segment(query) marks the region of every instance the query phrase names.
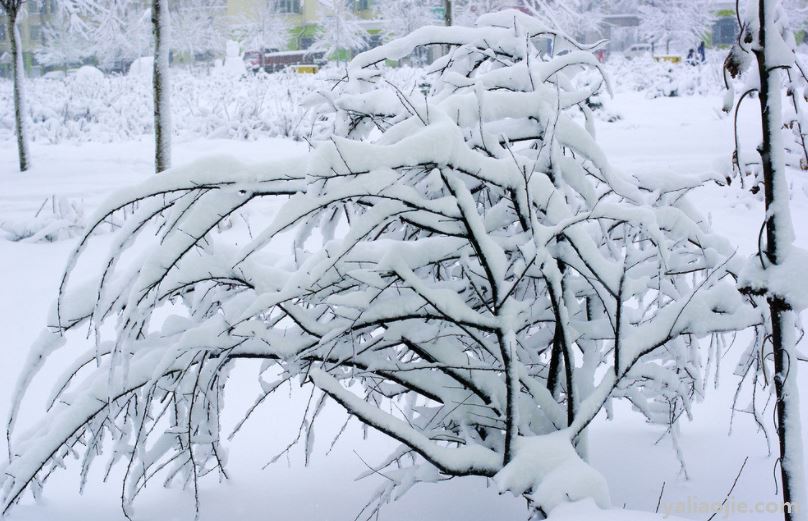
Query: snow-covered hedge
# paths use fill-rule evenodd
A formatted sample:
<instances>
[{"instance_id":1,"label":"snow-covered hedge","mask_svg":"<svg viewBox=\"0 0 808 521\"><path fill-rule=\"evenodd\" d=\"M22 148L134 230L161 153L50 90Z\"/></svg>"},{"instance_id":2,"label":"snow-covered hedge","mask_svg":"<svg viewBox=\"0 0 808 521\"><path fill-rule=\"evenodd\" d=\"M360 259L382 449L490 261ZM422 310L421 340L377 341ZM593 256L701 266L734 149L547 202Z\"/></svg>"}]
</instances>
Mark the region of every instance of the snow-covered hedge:
<instances>
[{"instance_id":1,"label":"snow-covered hedge","mask_svg":"<svg viewBox=\"0 0 808 521\"><path fill-rule=\"evenodd\" d=\"M174 133L181 138L205 137L243 139L251 140L261 137L285 137L300 138L308 134L303 123L305 112L301 107L301 100L315 90L330 88L338 71L327 69L315 75L286 73L235 77L214 70L211 74L192 74L183 70L174 70L172 82L172 102ZM35 142L55 143L64 142L110 142L135 138L152 133L152 89L148 75L109 76L75 73L63 78L38 78L27 81L27 96L31 139ZM0 140L11 140L14 132L10 81L0 79ZM405 84L407 78L416 76L416 70L398 69Z\"/></svg>"},{"instance_id":2,"label":"snow-covered hedge","mask_svg":"<svg viewBox=\"0 0 808 521\"><path fill-rule=\"evenodd\" d=\"M299 139L309 134L301 102L309 93L321 89L330 89L340 72L334 69L327 69L315 75L286 74L234 76L213 71L209 74L175 69L172 84L172 101L174 132L180 138L206 137L244 139L281 136ZM108 142L129 139L150 134L152 130L152 93L149 75L107 76L75 73L63 78L56 77L30 79L27 84L31 139L35 142ZM655 62L649 59L627 60L618 56L612 57L605 66L606 74L612 79L616 92L643 91L651 97L700 94L719 94L722 88L720 56L716 53L704 65L696 66ZM13 119L10 81L0 79L0 140L13 139ZM417 87L418 70L402 68L394 70L396 84Z\"/></svg>"}]
</instances>

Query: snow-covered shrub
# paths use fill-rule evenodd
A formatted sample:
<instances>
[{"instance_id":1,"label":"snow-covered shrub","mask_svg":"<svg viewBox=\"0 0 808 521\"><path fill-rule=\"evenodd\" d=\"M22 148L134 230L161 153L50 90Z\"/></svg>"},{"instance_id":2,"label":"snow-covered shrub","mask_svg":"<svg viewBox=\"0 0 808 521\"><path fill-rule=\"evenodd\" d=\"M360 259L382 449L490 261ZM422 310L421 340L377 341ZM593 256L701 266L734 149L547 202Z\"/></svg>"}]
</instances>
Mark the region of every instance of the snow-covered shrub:
<instances>
[{"instance_id":1,"label":"snow-covered shrub","mask_svg":"<svg viewBox=\"0 0 808 521\"><path fill-rule=\"evenodd\" d=\"M339 83L310 97L315 117L313 149L306 155L247 167L232 159L208 159L157 176L102 203L69 262L47 330L39 339L19 380L9 427L11 461L0 469L7 510L28 488L37 493L45 476L71 454L79 454L83 479L103 447L126 466L123 500L125 510L155 472L196 486L198 478L221 469L226 459L218 420L230 365L246 359L263 361L260 380L266 395L293 379L313 387L301 434L308 458L318 417L328 400L402 445L373 469L387 478L375 497L377 508L417 483L471 475L493 478L500 491L525 496L539 515L566 501L593 498L600 507L610 503L604 478L586 463L586 427L611 399L626 399L651 421L671 426L690 409L694 388L704 378L698 339L743 328L758 319L734 288L732 251L707 226L685 197L689 185L668 179L661 185L626 177L612 167L588 130L592 115L585 103L604 83L577 90L567 75L600 66L592 54L578 49L548 61L536 47L553 30L519 11L506 11L481 17L476 27L428 27L355 57ZM14 434L15 419L37 371L73 328L95 331L95 344L77 356L56 384L42 422L23 436ZM116 237L101 273L85 284L75 285L70 277L97 225L137 204ZM434 44L450 48L414 86L389 81L385 64ZM224 219L248 206L258 210L267 200L282 202L269 223L246 243L237 233L212 234Z\"/></svg>"},{"instance_id":2,"label":"snow-covered shrub","mask_svg":"<svg viewBox=\"0 0 808 521\"><path fill-rule=\"evenodd\" d=\"M250 75L237 77L215 70L213 74L196 76L181 70L176 70L171 83L174 134L184 138L201 137L222 137L238 139L252 139L282 136L300 139L306 135L299 124L305 114L300 108L300 101L312 91L327 87L335 71L327 69L316 76L287 73ZM80 70L62 79L34 79L29 81L27 109L29 113L31 140L49 143L70 142L107 142L134 139L150 135L153 124L151 74L139 74L101 76ZM13 138L13 117L10 82L0 79L0 140Z\"/></svg>"},{"instance_id":3,"label":"snow-covered shrub","mask_svg":"<svg viewBox=\"0 0 808 521\"><path fill-rule=\"evenodd\" d=\"M702 95L715 95L721 93L724 86L721 71L722 56L717 53L709 52L705 64L690 65L684 62L674 63L653 60L650 56L628 59L618 55L611 56L606 65L610 78L613 78L615 90L621 92L643 92L648 98Z\"/></svg>"},{"instance_id":4,"label":"snow-covered shrub","mask_svg":"<svg viewBox=\"0 0 808 521\"><path fill-rule=\"evenodd\" d=\"M0 238L12 241L33 242L51 242L78 236L83 231L85 218L82 206L78 202L69 200L63 197L52 196L44 201L35 214L31 218L0 221Z\"/></svg>"}]
</instances>

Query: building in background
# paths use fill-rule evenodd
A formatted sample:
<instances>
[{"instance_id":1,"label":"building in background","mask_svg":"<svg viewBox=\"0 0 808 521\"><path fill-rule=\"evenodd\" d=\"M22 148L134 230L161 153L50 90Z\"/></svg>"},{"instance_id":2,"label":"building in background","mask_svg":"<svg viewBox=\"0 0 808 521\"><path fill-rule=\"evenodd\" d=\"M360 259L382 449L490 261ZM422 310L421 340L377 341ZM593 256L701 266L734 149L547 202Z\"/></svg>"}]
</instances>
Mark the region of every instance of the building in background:
<instances>
[{"instance_id":1,"label":"building in background","mask_svg":"<svg viewBox=\"0 0 808 521\"><path fill-rule=\"evenodd\" d=\"M602 28L598 37L608 39L608 52L622 52L640 41L640 19L637 14L627 13L621 14L609 14L603 17Z\"/></svg>"},{"instance_id":2,"label":"building in background","mask_svg":"<svg viewBox=\"0 0 808 521\"><path fill-rule=\"evenodd\" d=\"M274 9L281 15L285 17L290 28L289 43L286 50L304 50L309 48L314 42L319 20L324 16L325 9L318 0L227 0L226 16L231 19L238 19L263 8L263 4L274 5ZM371 47L378 45L381 41L382 21L376 18L373 9L373 0L348 0L351 12L360 20L360 24L369 33L368 42ZM242 49L246 51L258 49Z\"/></svg>"},{"instance_id":3,"label":"building in background","mask_svg":"<svg viewBox=\"0 0 808 521\"><path fill-rule=\"evenodd\" d=\"M44 27L56 8L56 0L46 0L31 4L35 6L34 10L27 7L25 14L21 16L18 24L22 38L23 58L27 75L37 76L41 74L42 69L35 60L35 53L44 43L45 34ZM6 15L0 10L0 77L10 77L11 62L10 47Z\"/></svg>"},{"instance_id":4,"label":"building in background","mask_svg":"<svg viewBox=\"0 0 808 521\"><path fill-rule=\"evenodd\" d=\"M713 46L722 47L730 46L736 41L738 34L738 28L735 7L735 2L725 2L719 2L716 6L716 19L713 25L711 37L711 42Z\"/></svg>"}]
</instances>

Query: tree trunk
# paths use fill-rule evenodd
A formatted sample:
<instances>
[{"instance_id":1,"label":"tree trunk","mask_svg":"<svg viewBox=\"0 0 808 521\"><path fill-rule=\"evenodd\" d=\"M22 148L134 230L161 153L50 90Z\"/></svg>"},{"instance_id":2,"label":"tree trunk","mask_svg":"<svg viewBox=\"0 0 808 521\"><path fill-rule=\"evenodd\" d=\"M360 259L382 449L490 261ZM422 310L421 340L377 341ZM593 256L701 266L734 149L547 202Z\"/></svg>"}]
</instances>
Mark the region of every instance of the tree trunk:
<instances>
[{"instance_id":1,"label":"tree trunk","mask_svg":"<svg viewBox=\"0 0 808 521\"><path fill-rule=\"evenodd\" d=\"M443 0L444 14L444 25L448 27L453 25L452 6L452 0Z\"/></svg>"},{"instance_id":2,"label":"tree trunk","mask_svg":"<svg viewBox=\"0 0 808 521\"><path fill-rule=\"evenodd\" d=\"M10 43L10 50L12 59L13 91L15 119L15 124L17 139L19 166L21 173L29 169L29 156L26 123L25 118L24 87L24 67L22 51L22 41L16 21L19 10L7 10L8 31Z\"/></svg>"},{"instance_id":3,"label":"tree trunk","mask_svg":"<svg viewBox=\"0 0 808 521\"><path fill-rule=\"evenodd\" d=\"M155 171L159 173L171 167L171 134L170 101L169 52L169 25L167 0L152 0L152 30L154 41L153 83L155 148Z\"/></svg>"},{"instance_id":4,"label":"tree trunk","mask_svg":"<svg viewBox=\"0 0 808 521\"><path fill-rule=\"evenodd\" d=\"M785 158L781 132L782 124L782 69L768 65L776 63L774 52L775 25L774 20L776 0L759 0L759 46L754 51L760 77L759 101L761 110L763 139L760 149L762 163L766 212L766 256L771 263L777 265L785 261L793 240L793 233L789 205L789 196L785 170ZM784 503L796 506L793 511L784 507L784 517L786 521L806 520L806 514L802 509L808 508L803 468L804 460L802 451L795 341L796 315L782 298L770 297L771 337L775 368L776 411L780 453L780 468Z\"/></svg>"}]
</instances>

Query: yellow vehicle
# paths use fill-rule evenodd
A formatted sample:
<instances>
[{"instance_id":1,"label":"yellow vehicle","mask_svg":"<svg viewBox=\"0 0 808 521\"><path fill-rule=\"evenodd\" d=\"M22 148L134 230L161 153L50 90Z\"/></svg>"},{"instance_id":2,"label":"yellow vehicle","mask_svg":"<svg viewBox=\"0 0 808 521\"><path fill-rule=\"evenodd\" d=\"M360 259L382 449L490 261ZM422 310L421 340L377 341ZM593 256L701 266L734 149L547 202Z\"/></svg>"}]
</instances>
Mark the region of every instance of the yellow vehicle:
<instances>
[{"instance_id":1,"label":"yellow vehicle","mask_svg":"<svg viewBox=\"0 0 808 521\"><path fill-rule=\"evenodd\" d=\"M290 66L295 73L304 74L313 74L317 73L319 68L318 65L310 64L301 64L297 65Z\"/></svg>"},{"instance_id":2,"label":"yellow vehicle","mask_svg":"<svg viewBox=\"0 0 808 521\"><path fill-rule=\"evenodd\" d=\"M677 64L682 62L682 57L678 55L654 55L654 60L658 62L665 62Z\"/></svg>"}]
</instances>

